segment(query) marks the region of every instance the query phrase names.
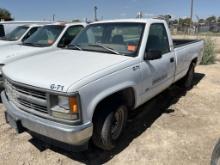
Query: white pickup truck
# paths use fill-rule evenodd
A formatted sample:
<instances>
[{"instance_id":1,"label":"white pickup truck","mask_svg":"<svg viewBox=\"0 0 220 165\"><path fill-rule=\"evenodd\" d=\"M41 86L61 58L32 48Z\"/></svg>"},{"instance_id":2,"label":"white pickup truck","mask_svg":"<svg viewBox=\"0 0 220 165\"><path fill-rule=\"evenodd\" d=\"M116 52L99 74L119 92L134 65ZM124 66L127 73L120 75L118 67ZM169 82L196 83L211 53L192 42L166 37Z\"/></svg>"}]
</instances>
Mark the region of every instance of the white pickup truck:
<instances>
[{"instance_id":1,"label":"white pickup truck","mask_svg":"<svg viewBox=\"0 0 220 165\"><path fill-rule=\"evenodd\" d=\"M39 54L39 53L48 52L60 49L64 47L70 43L74 38L86 25L85 23L53 23L55 24L50 24L46 25L41 28L28 38L20 44L2 47L0 47L0 84L2 84L2 79L1 68L5 65L16 60Z\"/></svg>"},{"instance_id":2,"label":"white pickup truck","mask_svg":"<svg viewBox=\"0 0 220 165\"><path fill-rule=\"evenodd\" d=\"M14 45L19 44L26 40L27 39L41 27L43 25L33 24L28 24L30 25L26 24L28 25L22 25L17 27L12 31L4 36L0 38L0 47L4 47L10 45Z\"/></svg>"},{"instance_id":3,"label":"white pickup truck","mask_svg":"<svg viewBox=\"0 0 220 165\"><path fill-rule=\"evenodd\" d=\"M20 133L26 131L39 135L45 140L48 138L58 144L65 144L81 149L86 149L88 143L91 139L95 145L105 150L109 150L114 147L123 130L126 123L127 116L131 110L135 109L149 100L176 82L182 80L182 86L188 89L192 87L193 75L195 66L200 62L203 52L203 41L172 40L167 24L164 20L154 19L137 19L131 20L123 20L105 21L90 24L82 31L66 49L27 58L11 63L3 67L5 90L1 94L3 102L7 110L5 113L6 121Z\"/></svg>"},{"instance_id":4,"label":"white pickup truck","mask_svg":"<svg viewBox=\"0 0 220 165\"><path fill-rule=\"evenodd\" d=\"M19 26L26 25L36 24L39 25L43 25L48 24L53 22L43 21L0 21L0 37L3 37L8 34L12 32L10 31L12 31Z\"/></svg>"}]
</instances>

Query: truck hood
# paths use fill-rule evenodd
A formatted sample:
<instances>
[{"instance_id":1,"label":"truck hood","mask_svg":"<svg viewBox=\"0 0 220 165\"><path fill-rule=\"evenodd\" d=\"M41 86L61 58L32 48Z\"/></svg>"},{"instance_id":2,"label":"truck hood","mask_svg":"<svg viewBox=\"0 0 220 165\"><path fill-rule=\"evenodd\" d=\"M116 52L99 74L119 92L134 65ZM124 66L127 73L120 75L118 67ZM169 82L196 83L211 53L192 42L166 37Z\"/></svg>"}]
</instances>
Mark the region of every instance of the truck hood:
<instances>
[{"instance_id":1,"label":"truck hood","mask_svg":"<svg viewBox=\"0 0 220 165\"><path fill-rule=\"evenodd\" d=\"M84 51L64 50L59 50L53 52L41 54L37 56L34 56L30 58L26 58L22 60L18 60L3 67L3 73L10 79L14 81L32 86L51 90L51 85L53 84L62 86L64 90L56 90L62 92L68 92L68 88L75 83L78 83L85 78L91 77L99 72L104 72L105 69L111 68L131 58L124 56L110 54L89 52ZM92 79L89 80L92 81Z\"/></svg>"},{"instance_id":2,"label":"truck hood","mask_svg":"<svg viewBox=\"0 0 220 165\"><path fill-rule=\"evenodd\" d=\"M33 55L40 52L44 51L50 47L45 48L47 47L35 47L19 45L9 45L11 46L7 46L1 47L0 45L0 64L5 64L21 58L23 58L30 55Z\"/></svg>"}]
</instances>

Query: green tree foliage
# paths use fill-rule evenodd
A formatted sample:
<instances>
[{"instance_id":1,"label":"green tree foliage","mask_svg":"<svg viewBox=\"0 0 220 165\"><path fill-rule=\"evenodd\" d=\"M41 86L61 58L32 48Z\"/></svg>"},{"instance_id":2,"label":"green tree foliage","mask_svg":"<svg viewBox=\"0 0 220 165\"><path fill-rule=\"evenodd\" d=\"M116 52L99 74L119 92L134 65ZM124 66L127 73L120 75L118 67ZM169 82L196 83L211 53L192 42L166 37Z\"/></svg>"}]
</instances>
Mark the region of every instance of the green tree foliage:
<instances>
[{"instance_id":1,"label":"green tree foliage","mask_svg":"<svg viewBox=\"0 0 220 165\"><path fill-rule=\"evenodd\" d=\"M74 20L71 21L77 23L80 22L82 22L78 19L74 19Z\"/></svg>"},{"instance_id":2,"label":"green tree foliage","mask_svg":"<svg viewBox=\"0 0 220 165\"><path fill-rule=\"evenodd\" d=\"M11 13L6 9L0 8L0 19L2 19L6 21L8 21L13 20L11 16Z\"/></svg>"},{"instance_id":3,"label":"green tree foliage","mask_svg":"<svg viewBox=\"0 0 220 165\"><path fill-rule=\"evenodd\" d=\"M191 25L191 19L190 18L186 18L184 19L180 18L179 21L179 25L182 27L187 27Z\"/></svg>"},{"instance_id":4,"label":"green tree foliage","mask_svg":"<svg viewBox=\"0 0 220 165\"><path fill-rule=\"evenodd\" d=\"M204 52L203 57L201 63L203 65L207 65L215 63L216 59L215 46L216 46L214 40L210 39L212 38L207 38L205 39Z\"/></svg>"},{"instance_id":5,"label":"green tree foliage","mask_svg":"<svg viewBox=\"0 0 220 165\"><path fill-rule=\"evenodd\" d=\"M207 21L204 19L199 19L199 23L205 23Z\"/></svg>"},{"instance_id":6,"label":"green tree foliage","mask_svg":"<svg viewBox=\"0 0 220 165\"><path fill-rule=\"evenodd\" d=\"M206 20L206 23L209 25L213 24L217 22L217 18L214 16L210 16L212 17L208 17Z\"/></svg>"}]
</instances>

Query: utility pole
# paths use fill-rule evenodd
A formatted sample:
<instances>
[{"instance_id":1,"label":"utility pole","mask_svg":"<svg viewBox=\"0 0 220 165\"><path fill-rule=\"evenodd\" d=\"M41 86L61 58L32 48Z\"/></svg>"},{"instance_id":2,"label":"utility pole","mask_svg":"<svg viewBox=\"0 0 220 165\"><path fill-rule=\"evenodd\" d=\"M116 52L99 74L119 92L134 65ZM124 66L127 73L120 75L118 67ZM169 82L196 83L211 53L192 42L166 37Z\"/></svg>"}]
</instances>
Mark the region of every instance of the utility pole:
<instances>
[{"instance_id":1,"label":"utility pole","mask_svg":"<svg viewBox=\"0 0 220 165\"><path fill-rule=\"evenodd\" d=\"M98 7L96 6L94 6L94 21L98 21L97 17L97 13Z\"/></svg>"},{"instance_id":2,"label":"utility pole","mask_svg":"<svg viewBox=\"0 0 220 165\"><path fill-rule=\"evenodd\" d=\"M189 29L188 33L190 34L192 32L193 28L193 16L194 4L194 0L191 0L191 4L190 17L190 22Z\"/></svg>"},{"instance_id":3,"label":"utility pole","mask_svg":"<svg viewBox=\"0 0 220 165\"><path fill-rule=\"evenodd\" d=\"M53 14L52 19L54 23L55 20L55 14Z\"/></svg>"},{"instance_id":4,"label":"utility pole","mask_svg":"<svg viewBox=\"0 0 220 165\"><path fill-rule=\"evenodd\" d=\"M191 24L191 26L193 21L193 17L194 5L194 0L191 0L191 9L190 14Z\"/></svg>"}]
</instances>

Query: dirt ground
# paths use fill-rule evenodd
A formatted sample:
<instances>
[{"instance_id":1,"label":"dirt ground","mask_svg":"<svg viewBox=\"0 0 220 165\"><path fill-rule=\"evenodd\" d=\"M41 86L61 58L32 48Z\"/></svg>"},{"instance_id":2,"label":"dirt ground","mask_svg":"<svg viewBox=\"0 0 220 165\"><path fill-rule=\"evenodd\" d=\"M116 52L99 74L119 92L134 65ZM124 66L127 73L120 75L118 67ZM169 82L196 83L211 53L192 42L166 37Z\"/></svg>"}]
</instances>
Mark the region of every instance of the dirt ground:
<instances>
[{"instance_id":1,"label":"dirt ground","mask_svg":"<svg viewBox=\"0 0 220 165\"><path fill-rule=\"evenodd\" d=\"M215 144L220 137L220 63L208 66L198 66L196 70L194 85L192 90L185 92L179 88L174 86L163 93L155 99L138 109L129 119L126 130L116 148L110 152L104 152L92 146L86 152L78 153L69 152L46 144L37 139L33 139L29 134L25 133L18 135L15 132L9 125L5 123L4 116L4 106L0 104L0 165L57 165L93 164L129 164L170 165L207 165L209 164L212 151Z\"/></svg>"}]
</instances>

